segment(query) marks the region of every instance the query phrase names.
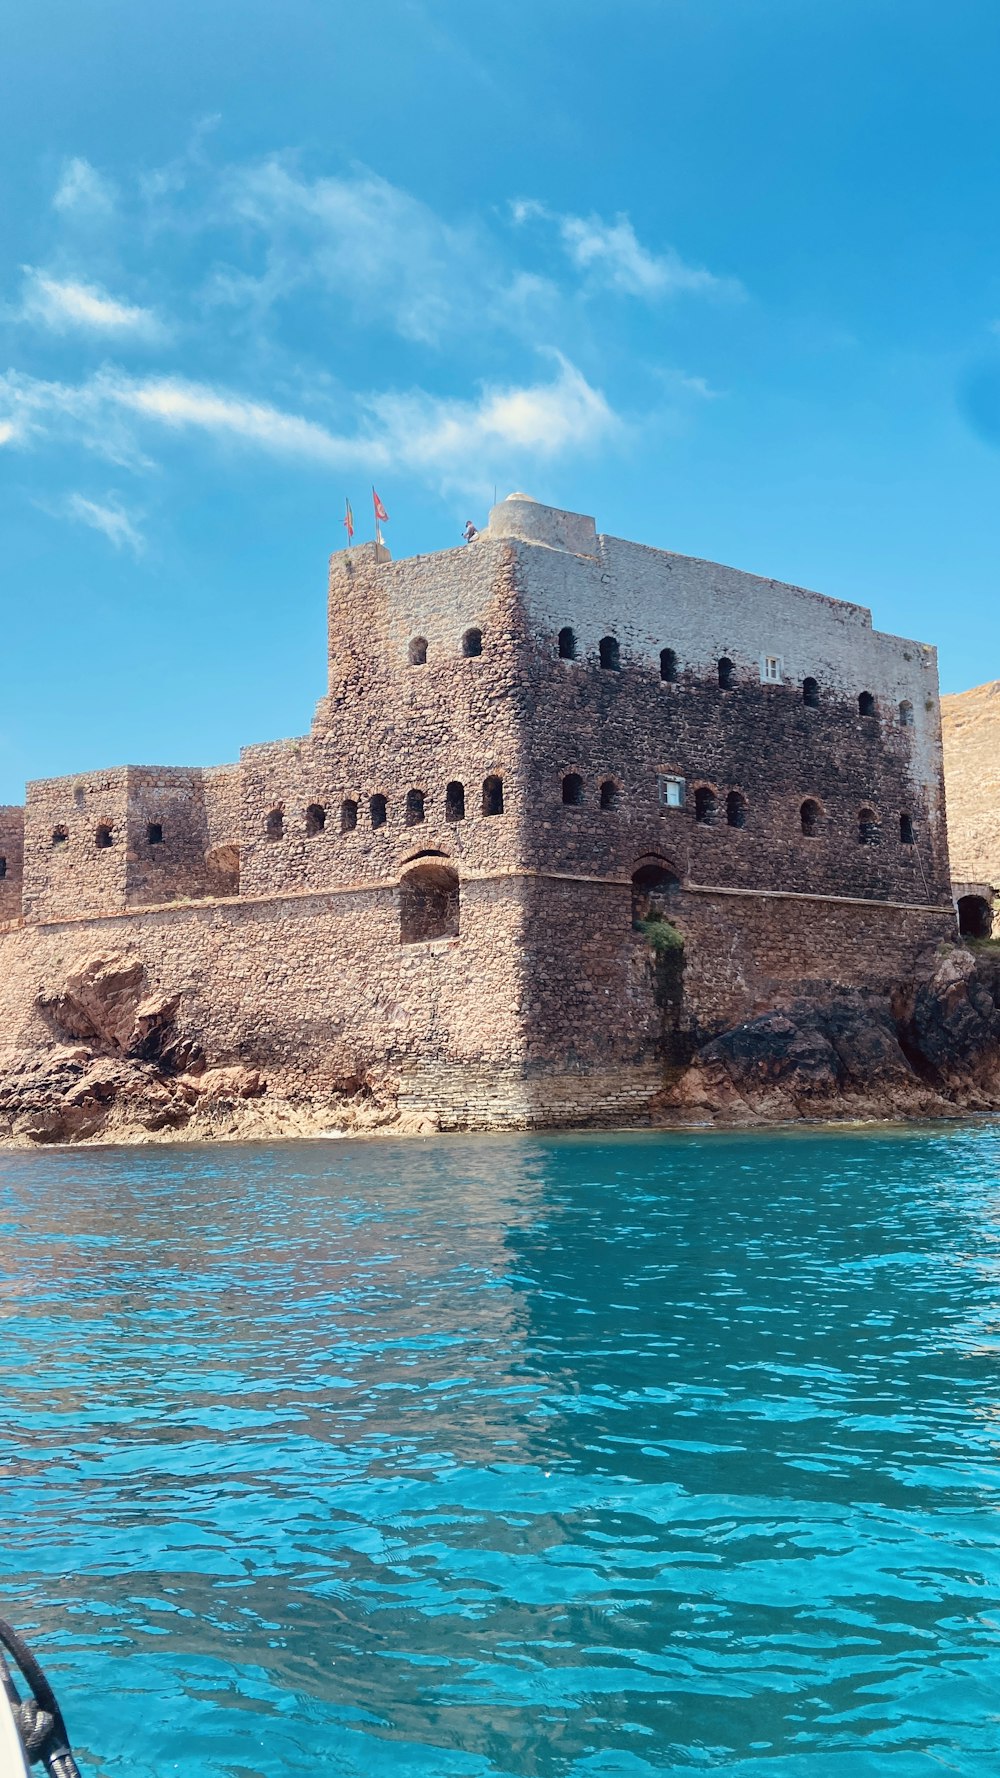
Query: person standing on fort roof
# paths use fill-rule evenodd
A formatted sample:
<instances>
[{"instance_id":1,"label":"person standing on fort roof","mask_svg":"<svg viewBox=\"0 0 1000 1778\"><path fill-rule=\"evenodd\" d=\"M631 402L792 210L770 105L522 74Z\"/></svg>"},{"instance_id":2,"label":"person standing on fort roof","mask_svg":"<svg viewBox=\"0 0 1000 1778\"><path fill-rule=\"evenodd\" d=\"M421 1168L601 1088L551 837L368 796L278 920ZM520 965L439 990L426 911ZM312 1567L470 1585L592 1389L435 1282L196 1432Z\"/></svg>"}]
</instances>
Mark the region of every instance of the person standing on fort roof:
<instances>
[{"instance_id":1,"label":"person standing on fort roof","mask_svg":"<svg viewBox=\"0 0 1000 1778\"><path fill-rule=\"evenodd\" d=\"M470 543L478 534L478 529L469 518L466 523L462 533L463 539L466 543Z\"/></svg>"}]
</instances>

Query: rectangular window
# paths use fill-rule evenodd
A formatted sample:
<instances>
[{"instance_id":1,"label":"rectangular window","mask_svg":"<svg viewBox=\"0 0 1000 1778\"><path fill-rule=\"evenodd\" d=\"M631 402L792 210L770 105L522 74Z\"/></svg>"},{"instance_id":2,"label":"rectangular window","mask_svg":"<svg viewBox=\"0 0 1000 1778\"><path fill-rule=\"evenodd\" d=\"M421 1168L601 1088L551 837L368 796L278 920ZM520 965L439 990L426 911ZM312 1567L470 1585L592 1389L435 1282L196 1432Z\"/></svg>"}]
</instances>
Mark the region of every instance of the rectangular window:
<instances>
[{"instance_id":1,"label":"rectangular window","mask_svg":"<svg viewBox=\"0 0 1000 1778\"><path fill-rule=\"evenodd\" d=\"M776 655L766 655L761 657L760 669L762 683L781 683L783 675L783 657Z\"/></svg>"},{"instance_id":2,"label":"rectangular window","mask_svg":"<svg viewBox=\"0 0 1000 1778\"><path fill-rule=\"evenodd\" d=\"M668 808L683 808L685 797L685 779L661 774L658 777L658 797L660 806Z\"/></svg>"}]
</instances>

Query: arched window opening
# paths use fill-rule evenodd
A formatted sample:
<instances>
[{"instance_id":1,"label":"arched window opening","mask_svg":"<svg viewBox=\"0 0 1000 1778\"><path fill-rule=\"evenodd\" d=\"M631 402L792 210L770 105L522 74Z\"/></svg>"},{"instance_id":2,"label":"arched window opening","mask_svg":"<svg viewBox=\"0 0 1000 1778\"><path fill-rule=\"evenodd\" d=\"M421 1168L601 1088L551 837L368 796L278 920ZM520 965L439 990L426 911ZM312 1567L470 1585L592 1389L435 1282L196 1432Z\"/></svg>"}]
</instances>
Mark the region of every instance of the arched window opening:
<instances>
[{"instance_id":1,"label":"arched window opening","mask_svg":"<svg viewBox=\"0 0 1000 1778\"><path fill-rule=\"evenodd\" d=\"M660 652L660 680L665 683L675 683L677 679L677 657L675 651L671 648L663 648Z\"/></svg>"},{"instance_id":2,"label":"arched window opening","mask_svg":"<svg viewBox=\"0 0 1000 1778\"><path fill-rule=\"evenodd\" d=\"M859 811L858 824L858 844L869 846L875 846L879 844L878 823L875 812L866 808Z\"/></svg>"},{"instance_id":3,"label":"arched window opening","mask_svg":"<svg viewBox=\"0 0 1000 1778\"><path fill-rule=\"evenodd\" d=\"M385 827L387 820L387 800L384 795L376 794L370 798L369 808L371 825L373 829L379 829Z\"/></svg>"},{"instance_id":4,"label":"arched window opening","mask_svg":"<svg viewBox=\"0 0 1000 1778\"><path fill-rule=\"evenodd\" d=\"M6 857L0 855L0 880L5 879L7 874L7 862Z\"/></svg>"},{"instance_id":5,"label":"arched window opening","mask_svg":"<svg viewBox=\"0 0 1000 1778\"><path fill-rule=\"evenodd\" d=\"M620 788L614 779L605 779L600 786L600 808L605 811L617 809L620 805Z\"/></svg>"},{"instance_id":6,"label":"arched window opening","mask_svg":"<svg viewBox=\"0 0 1000 1778\"><path fill-rule=\"evenodd\" d=\"M710 826L715 824L718 811L718 800L715 792L710 787L702 786L695 790L695 807L696 821L701 824Z\"/></svg>"},{"instance_id":7,"label":"arched window opening","mask_svg":"<svg viewBox=\"0 0 1000 1778\"><path fill-rule=\"evenodd\" d=\"M685 954L684 937L674 920L681 897L681 886L678 876L667 864L657 861L640 866L633 874L631 896L633 930L643 939L650 965L649 982L657 1015L658 1030L649 1034L661 1058L668 1063L683 1063L690 1059L690 1043L681 1032Z\"/></svg>"},{"instance_id":8,"label":"arched window opening","mask_svg":"<svg viewBox=\"0 0 1000 1778\"><path fill-rule=\"evenodd\" d=\"M899 817L900 839L901 844L911 846L915 844L915 835L912 817L907 813L901 812Z\"/></svg>"},{"instance_id":9,"label":"arched window opening","mask_svg":"<svg viewBox=\"0 0 1000 1778\"><path fill-rule=\"evenodd\" d=\"M324 831L326 823L326 812L323 806L314 803L308 806L305 813L305 831L307 837L314 837Z\"/></svg>"},{"instance_id":10,"label":"arched window opening","mask_svg":"<svg viewBox=\"0 0 1000 1778\"><path fill-rule=\"evenodd\" d=\"M425 817L424 794L420 789L409 789L407 794L405 808L405 824L410 826L422 823Z\"/></svg>"},{"instance_id":11,"label":"arched window opening","mask_svg":"<svg viewBox=\"0 0 1000 1778\"><path fill-rule=\"evenodd\" d=\"M727 691L734 688L736 679L736 672L734 664L728 657L722 657L718 662L718 683L720 688Z\"/></svg>"},{"instance_id":12,"label":"arched window opening","mask_svg":"<svg viewBox=\"0 0 1000 1778\"><path fill-rule=\"evenodd\" d=\"M604 636L599 643L599 658L601 669L616 671L620 670L620 648L617 639L612 636Z\"/></svg>"},{"instance_id":13,"label":"arched window opening","mask_svg":"<svg viewBox=\"0 0 1000 1778\"><path fill-rule=\"evenodd\" d=\"M458 936L460 904L459 879L454 869L441 862L426 862L417 865L405 873L401 880L399 894L401 943L415 943Z\"/></svg>"},{"instance_id":14,"label":"arched window opening","mask_svg":"<svg viewBox=\"0 0 1000 1778\"><path fill-rule=\"evenodd\" d=\"M456 822L465 819L465 796L464 785L457 781L450 781L446 788L445 816L448 822Z\"/></svg>"},{"instance_id":15,"label":"arched window opening","mask_svg":"<svg viewBox=\"0 0 1000 1778\"><path fill-rule=\"evenodd\" d=\"M812 677L808 677L803 680L802 693L803 703L805 707L814 709L819 707L820 699L818 681Z\"/></svg>"},{"instance_id":16,"label":"arched window opening","mask_svg":"<svg viewBox=\"0 0 1000 1778\"><path fill-rule=\"evenodd\" d=\"M482 632L477 628L473 627L466 631L462 639L462 653L465 658L474 658L479 656L483 653L482 640Z\"/></svg>"},{"instance_id":17,"label":"arched window opening","mask_svg":"<svg viewBox=\"0 0 1000 1778\"><path fill-rule=\"evenodd\" d=\"M270 811L266 817L265 826L266 837L273 841L279 840L283 837L284 823L283 806L278 806Z\"/></svg>"},{"instance_id":18,"label":"arched window opening","mask_svg":"<svg viewBox=\"0 0 1000 1778\"><path fill-rule=\"evenodd\" d=\"M408 652L410 665L421 665L426 664L428 647L427 639L423 637L417 637L410 640Z\"/></svg>"},{"instance_id":19,"label":"arched window opening","mask_svg":"<svg viewBox=\"0 0 1000 1778\"><path fill-rule=\"evenodd\" d=\"M912 727L914 722L913 711L913 704L908 700L902 700L899 705L899 722L902 727Z\"/></svg>"},{"instance_id":20,"label":"arched window opening","mask_svg":"<svg viewBox=\"0 0 1000 1778\"><path fill-rule=\"evenodd\" d=\"M146 834L147 842L150 846L157 846L163 843L163 831L162 824L155 822L150 822L147 826Z\"/></svg>"},{"instance_id":21,"label":"arched window opening","mask_svg":"<svg viewBox=\"0 0 1000 1778\"><path fill-rule=\"evenodd\" d=\"M874 696L868 691L862 691L858 697L858 712L860 717L873 717L876 713Z\"/></svg>"},{"instance_id":22,"label":"arched window opening","mask_svg":"<svg viewBox=\"0 0 1000 1778\"><path fill-rule=\"evenodd\" d=\"M967 895L959 899L957 905L960 935L967 938L986 939L991 937L993 916L990 904L983 896Z\"/></svg>"},{"instance_id":23,"label":"arched window opening","mask_svg":"<svg viewBox=\"0 0 1000 1778\"><path fill-rule=\"evenodd\" d=\"M100 823L95 829L95 848L100 849L106 849L111 847L113 843L112 827L106 823Z\"/></svg>"},{"instance_id":24,"label":"arched window opening","mask_svg":"<svg viewBox=\"0 0 1000 1778\"><path fill-rule=\"evenodd\" d=\"M340 812L340 830L342 834L355 831L358 823L358 805L356 800L349 798L342 800Z\"/></svg>"},{"instance_id":25,"label":"arched window opening","mask_svg":"<svg viewBox=\"0 0 1000 1778\"><path fill-rule=\"evenodd\" d=\"M728 793L726 800L726 820L728 827L742 829L746 824L748 804L745 796L734 790Z\"/></svg>"},{"instance_id":26,"label":"arched window opening","mask_svg":"<svg viewBox=\"0 0 1000 1778\"><path fill-rule=\"evenodd\" d=\"M822 818L822 808L818 801L810 798L802 802L800 809L800 821L802 836L810 838L818 837L820 830Z\"/></svg>"},{"instance_id":27,"label":"arched window opening","mask_svg":"<svg viewBox=\"0 0 1000 1778\"><path fill-rule=\"evenodd\" d=\"M665 864L649 863L636 870L632 877L632 921L634 929L642 929L646 921L654 919L664 919L675 908L680 896L681 886L679 877Z\"/></svg>"},{"instance_id":28,"label":"arched window opening","mask_svg":"<svg viewBox=\"0 0 1000 1778\"><path fill-rule=\"evenodd\" d=\"M584 785L582 777L576 773L570 773L563 777L562 784L562 800L565 805L580 806L584 803Z\"/></svg>"},{"instance_id":29,"label":"arched window opening","mask_svg":"<svg viewBox=\"0 0 1000 1778\"><path fill-rule=\"evenodd\" d=\"M571 627L567 626L560 629L558 636L558 657L565 660L574 660L576 656L576 640L574 631Z\"/></svg>"},{"instance_id":30,"label":"arched window opening","mask_svg":"<svg viewBox=\"0 0 1000 1778\"><path fill-rule=\"evenodd\" d=\"M482 812L484 816L498 816L503 814L504 810L503 781L499 776L490 775L484 780L482 794Z\"/></svg>"},{"instance_id":31,"label":"arched window opening","mask_svg":"<svg viewBox=\"0 0 1000 1778\"><path fill-rule=\"evenodd\" d=\"M51 843L54 848L67 844L68 839L68 832L65 826L59 825L53 829L51 837Z\"/></svg>"}]
</instances>

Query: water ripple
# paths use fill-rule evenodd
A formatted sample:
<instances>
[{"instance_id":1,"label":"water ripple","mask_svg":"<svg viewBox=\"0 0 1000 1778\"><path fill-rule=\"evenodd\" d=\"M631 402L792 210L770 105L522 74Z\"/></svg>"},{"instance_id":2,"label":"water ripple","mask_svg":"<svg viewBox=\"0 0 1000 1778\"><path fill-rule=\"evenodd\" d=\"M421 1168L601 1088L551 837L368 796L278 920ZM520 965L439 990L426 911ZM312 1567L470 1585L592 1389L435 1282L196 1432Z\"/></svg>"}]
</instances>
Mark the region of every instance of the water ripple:
<instances>
[{"instance_id":1,"label":"water ripple","mask_svg":"<svg viewBox=\"0 0 1000 1778\"><path fill-rule=\"evenodd\" d=\"M318 1770L355 1778L631 1778L722 1770L739 1778L994 1777L1000 1757L1000 1466L1000 1135L987 1125L938 1132L517 1138L6 1154L0 1164L0 1601L34 1637L58 1684L88 1776L273 1778Z\"/></svg>"}]
</instances>

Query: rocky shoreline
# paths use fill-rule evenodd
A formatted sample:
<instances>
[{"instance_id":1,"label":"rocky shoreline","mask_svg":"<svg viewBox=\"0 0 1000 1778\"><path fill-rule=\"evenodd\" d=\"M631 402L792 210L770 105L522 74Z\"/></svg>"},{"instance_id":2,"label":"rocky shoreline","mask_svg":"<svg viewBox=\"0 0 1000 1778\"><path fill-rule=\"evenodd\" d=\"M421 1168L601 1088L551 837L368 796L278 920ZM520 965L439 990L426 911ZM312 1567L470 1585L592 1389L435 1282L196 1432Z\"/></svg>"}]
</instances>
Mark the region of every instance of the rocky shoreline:
<instances>
[{"instance_id":1,"label":"rocky shoreline","mask_svg":"<svg viewBox=\"0 0 1000 1778\"><path fill-rule=\"evenodd\" d=\"M741 1126L830 1121L921 1121L1000 1111L1000 946L939 946L919 978L883 993L836 989L791 997L698 1044L688 1063L671 1071L648 1113L651 1126ZM438 1129L435 1117L400 1114L393 1078L346 1079L319 1093L252 1064L213 1065L177 1027L179 998L149 993L141 962L99 955L69 974L57 991L41 989L35 1003L51 1041L7 1056L0 1070L0 1143L22 1147L66 1144L267 1139L343 1134L421 1134Z\"/></svg>"}]
</instances>

